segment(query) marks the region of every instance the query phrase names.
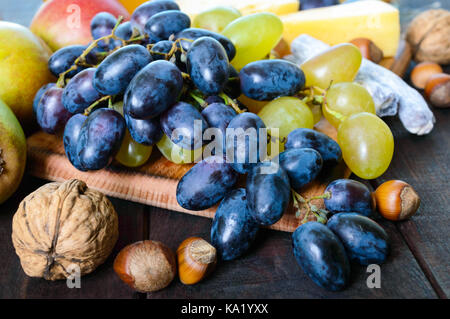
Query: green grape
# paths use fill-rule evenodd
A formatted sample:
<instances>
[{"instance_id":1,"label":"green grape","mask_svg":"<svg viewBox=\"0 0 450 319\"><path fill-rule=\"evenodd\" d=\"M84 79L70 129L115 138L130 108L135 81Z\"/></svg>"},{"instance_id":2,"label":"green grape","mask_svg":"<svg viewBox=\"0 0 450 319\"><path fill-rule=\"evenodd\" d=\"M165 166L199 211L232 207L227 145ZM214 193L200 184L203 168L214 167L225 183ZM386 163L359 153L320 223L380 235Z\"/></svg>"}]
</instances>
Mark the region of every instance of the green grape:
<instances>
[{"instance_id":1,"label":"green grape","mask_svg":"<svg viewBox=\"0 0 450 319\"><path fill-rule=\"evenodd\" d=\"M239 18L230 23L223 31L222 34L230 39L236 48L236 56L230 63L238 70L251 62L265 58L281 39L283 30L283 25L280 19L275 15L271 13L257 13Z\"/></svg>"},{"instance_id":2,"label":"green grape","mask_svg":"<svg viewBox=\"0 0 450 319\"><path fill-rule=\"evenodd\" d=\"M194 18L193 23L193 27L205 29L215 32L219 33L223 31L227 25L236 19L241 17L241 13L237 9L230 7L219 6L205 11L199 14Z\"/></svg>"},{"instance_id":3,"label":"green grape","mask_svg":"<svg viewBox=\"0 0 450 319\"><path fill-rule=\"evenodd\" d=\"M322 116L322 108L320 104L316 104L310 103L312 104L308 104L309 107L313 115L314 120L314 124L318 123L321 120Z\"/></svg>"},{"instance_id":4,"label":"green grape","mask_svg":"<svg viewBox=\"0 0 450 319\"><path fill-rule=\"evenodd\" d=\"M351 115L363 112L366 112L376 114L374 102L369 92L362 86L356 83L348 82L332 85L326 94L326 102L323 106L323 113L325 117L334 127L338 128L341 122Z\"/></svg>"},{"instance_id":5,"label":"green grape","mask_svg":"<svg viewBox=\"0 0 450 319\"><path fill-rule=\"evenodd\" d=\"M194 161L202 156L202 150L197 150L195 151L184 149L172 142L168 136L164 134L162 138L156 145L161 153L166 159L174 163L179 164L184 164L193 163Z\"/></svg>"},{"instance_id":6,"label":"green grape","mask_svg":"<svg viewBox=\"0 0 450 319\"><path fill-rule=\"evenodd\" d=\"M393 156L394 148L394 139L391 131L384 121L372 113L365 112L352 115L342 122L338 130L338 143L342 150L344 161L353 173L359 177L365 179L375 179L384 173L388 168Z\"/></svg>"},{"instance_id":7,"label":"green grape","mask_svg":"<svg viewBox=\"0 0 450 319\"><path fill-rule=\"evenodd\" d=\"M309 59L302 64L301 67L305 74L306 80L306 86L316 86L323 89L327 89L331 83L350 82L354 80L360 67L362 60L362 56L360 50L352 44L347 43L334 46L322 53Z\"/></svg>"},{"instance_id":8,"label":"green grape","mask_svg":"<svg viewBox=\"0 0 450 319\"><path fill-rule=\"evenodd\" d=\"M138 143L133 140L128 130L127 129L120 149L115 158L118 162L125 166L130 167L137 167L142 165L146 163L150 157L152 150L152 146L146 146Z\"/></svg>"},{"instance_id":9,"label":"green grape","mask_svg":"<svg viewBox=\"0 0 450 319\"><path fill-rule=\"evenodd\" d=\"M263 121L267 128L270 132L272 139L276 137L281 141L285 140L290 132L298 128L307 128L312 129L314 125L314 117L310 108L303 102L299 99L294 97L281 97L265 105L258 114L258 115ZM280 152L284 149L283 143L280 143ZM278 134L271 129L278 128L279 130Z\"/></svg>"}]
</instances>

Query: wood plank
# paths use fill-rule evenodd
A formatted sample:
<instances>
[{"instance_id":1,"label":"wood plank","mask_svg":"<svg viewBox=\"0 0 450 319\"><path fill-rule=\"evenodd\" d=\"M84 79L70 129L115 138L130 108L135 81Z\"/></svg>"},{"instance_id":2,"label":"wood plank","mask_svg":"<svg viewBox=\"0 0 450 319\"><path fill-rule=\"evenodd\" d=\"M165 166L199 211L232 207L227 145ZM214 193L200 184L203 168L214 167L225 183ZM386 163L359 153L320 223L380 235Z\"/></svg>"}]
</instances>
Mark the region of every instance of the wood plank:
<instances>
[{"instance_id":1,"label":"wood plank","mask_svg":"<svg viewBox=\"0 0 450 319\"><path fill-rule=\"evenodd\" d=\"M433 131L427 136L414 136L406 132L398 119L394 118L387 119L387 123L393 132L395 139L395 152L393 160L387 172L376 181L377 185L385 181L393 179L401 179L411 184L418 193L421 199L421 205L416 215L408 221L396 223L397 227L403 236L441 299L450 296L450 240L450 184L449 180L450 162L450 139L449 135L450 121L450 115L447 111L433 108L436 118L436 125Z\"/></svg>"},{"instance_id":2,"label":"wood plank","mask_svg":"<svg viewBox=\"0 0 450 319\"><path fill-rule=\"evenodd\" d=\"M350 286L342 292L330 292L320 288L311 281L297 264L292 252L291 235L285 232L279 232L265 229L261 229L255 243L247 254L233 261L225 262L219 262L215 271L201 283L193 286L184 286L177 277L165 290L148 294L148 298L301 298L433 298L437 297L393 223L380 221L392 240L392 252L385 264L381 266L381 289L368 289L366 283L368 274L363 266L352 264L352 277ZM211 220L156 208L151 209L149 221L149 239L162 241L175 251L180 243L185 239L191 236L199 236L209 241Z\"/></svg>"},{"instance_id":3,"label":"wood plank","mask_svg":"<svg viewBox=\"0 0 450 319\"><path fill-rule=\"evenodd\" d=\"M26 175L18 192L1 207L0 222L0 251L2 255L0 261L0 298L144 298L145 294L136 293L121 281L114 272L112 265L115 257L122 247L133 242L147 238L147 215L148 207L135 203L122 201L114 198L110 198L119 215L119 239L112 253L103 265L99 266L94 272L81 278L81 289L69 289L64 280L52 282L39 278L31 278L26 276L21 267L19 259L15 253L11 238L11 220L21 200L30 193L48 182Z\"/></svg>"}]
</instances>

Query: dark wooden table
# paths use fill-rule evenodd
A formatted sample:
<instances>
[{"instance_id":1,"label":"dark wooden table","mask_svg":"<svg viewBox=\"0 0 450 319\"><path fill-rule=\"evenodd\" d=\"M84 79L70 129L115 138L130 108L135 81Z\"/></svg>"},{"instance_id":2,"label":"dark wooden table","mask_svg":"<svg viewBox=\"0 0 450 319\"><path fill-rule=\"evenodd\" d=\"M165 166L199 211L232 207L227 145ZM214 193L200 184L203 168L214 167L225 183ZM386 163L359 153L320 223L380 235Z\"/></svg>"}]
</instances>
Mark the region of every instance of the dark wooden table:
<instances>
[{"instance_id":1,"label":"dark wooden table","mask_svg":"<svg viewBox=\"0 0 450 319\"><path fill-rule=\"evenodd\" d=\"M381 266L381 288L369 289L366 284L368 274L363 266L353 265L351 285L345 290L337 293L329 292L318 287L309 279L297 264L292 253L290 234L276 231L261 230L256 243L246 255L234 261L221 263L208 279L196 286L184 286L177 279L167 288L159 292L146 295L134 292L119 280L112 268L113 259L121 248L135 241L149 239L162 241L175 250L182 240L191 236L198 236L209 239L211 220L111 198L118 212L120 237L114 251L108 260L94 272L81 278L81 289L68 289L65 281L51 282L25 276L11 242L11 220L20 202L27 194L48 182L25 174L20 188L14 196L0 207L0 298L447 298L450 294L450 248L449 244L450 196L449 180L450 146L450 114L448 110L434 110L437 121L434 131L429 135L422 137L414 136L406 132L397 118L385 119L393 131L396 144L394 158L389 170L379 179L371 182L373 188L388 179L402 179L413 185L421 197L422 203L418 213L409 221L394 223L378 219L392 239L392 252L386 263ZM9 7L0 14L3 18L18 17L16 21L27 23L23 11L11 14L20 4L7 0ZM31 10L36 1L15 1L31 3L27 8Z\"/></svg>"}]
</instances>

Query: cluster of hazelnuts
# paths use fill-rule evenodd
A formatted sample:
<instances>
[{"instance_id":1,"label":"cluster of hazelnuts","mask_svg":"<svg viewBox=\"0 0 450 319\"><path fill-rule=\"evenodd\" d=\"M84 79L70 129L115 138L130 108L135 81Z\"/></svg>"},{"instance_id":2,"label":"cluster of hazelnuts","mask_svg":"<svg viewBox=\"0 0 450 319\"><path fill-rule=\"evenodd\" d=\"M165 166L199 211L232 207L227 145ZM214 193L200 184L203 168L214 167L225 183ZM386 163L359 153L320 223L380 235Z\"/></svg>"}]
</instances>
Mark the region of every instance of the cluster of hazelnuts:
<instances>
[{"instance_id":1,"label":"cluster of hazelnuts","mask_svg":"<svg viewBox=\"0 0 450 319\"><path fill-rule=\"evenodd\" d=\"M151 292L163 289L169 285L178 273L181 282L186 285L192 285L199 282L212 272L217 263L216 249L204 239L197 237L190 237L181 243L175 254L170 248L160 242L148 240L134 243L123 248L117 256L114 263L114 270L122 280L134 289L140 292ZM380 185L373 194L378 212L385 218L392 221L399 221L407 219L415 214L420 204L420 198L413 188L405 182L398 180L390 180Z\"/></svg>"},{"instance_id":2,"label":"cluster of hazelnuts","mask_svg":"<svg viewBox=\"0 0 450 319\"><path fill-rule=\"evenodd\" d=\"M450 108L450 75L443 72L442 68L439 64L432 62L421 62L415 66L411 73L411 81L416 88L424 91L425 96L432 105L439 108Z\"/></svg>"}]
</instances>

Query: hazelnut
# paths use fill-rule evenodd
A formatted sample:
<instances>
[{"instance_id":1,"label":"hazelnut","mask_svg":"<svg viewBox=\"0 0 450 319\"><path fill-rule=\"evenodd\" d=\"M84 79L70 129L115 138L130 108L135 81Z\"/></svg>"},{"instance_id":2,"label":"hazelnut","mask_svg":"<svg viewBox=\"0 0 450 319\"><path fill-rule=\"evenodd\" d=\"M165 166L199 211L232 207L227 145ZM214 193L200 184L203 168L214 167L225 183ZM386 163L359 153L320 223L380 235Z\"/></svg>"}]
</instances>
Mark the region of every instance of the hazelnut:
<instances>
[{"instance_id":1,"label":"hazelnut","mask_svg":"<svg viewBox=\"0 0 450 319\"><path fill-rule=\"evenodd\" d=\"M114 262L114 269L120 279L139 292L152 292L160 290L168 286L174 278L176 273L176 263L175 256L172 250L162 243L155 241L147 240L134 243L123 248L117 256Z\"/></svg>"},{"instance_id":2,"label":"hazelnut","mask_svg":"<svg viewBox=\"0 0 450 319\"><path fill-rule=\"evenodd\" d=\"M358 47L363 57L374 62L375 63L379 63L383 58L383 54L382 50L373 43L370 39L364 38L356 38L349 42L351 43Z\"/></svg>"},{"instance_id":3,"label":"hazelnut","mask_svg":"<svg viewBox=\"0 0 450 319\"><path fill-rule=\"evenodd\" d=\"M420 205L420 198L413 188L405 182L398 180L392 180L384 183L376 189L375 194L377 208L381 215L388 220L397 221L406 219L415 214Z\"/></svg>"},{"instance_id":4,"label":"hazelnut","mask_svg":"<svg viewBox=\"0 0 450 319\"><path fill-rule=\"evenodd\" d=\"M178 271L181 282L186 285L191 285L199 282L209 274L215 267L217 260L216 249L204 239L196 237L191 237L182 242L177 250L178 267Z\"/></svg>"},{"instance_id":5,"label":"hazelnut","mask_svg":"<svg viewBox=\"0 0 450 319\"><path fill-rule=\"evenodd\" d=\"M426 84L426 83L431 76L438 73L442 73L443 71L440 65L437 64L432 62L421 62L414 67L411 73L411 81L416 88L419 89L424 89Z\"/></svg>"},{"instance_id":6,"label":"hazelnut","mask_svg":"<svg viewBox=\"0 0 450 319\"><path fill-rule=\"evenodd\" d=\"M275 47L272 52L272 54L278 58L281 58L291 53L289 44L287 42L284 38L282 38Z\"/></svg>"},{"instance_id":7,"label":"hazelnut","mask_svg":"<svg viewBox=\"0 0 450 319\"><path fill-rule=\"evenodd\" d=\"M437 63L443 65L450 64L450 11L441 9L432 9L424 12L417 16L410 24L407 31L406 38L411 45L413 50L414 58L417 61L428 61Z\"/></svg>"},{"instance_id":8,"label":"hazelnut","mask_svg":"<svg viewBox=\"0 0 450 319\"><path fill-rule=\"evenodd\" d=\"M430 103L434 106L440 108L450 108L450 75L442 73L440 73L431 76L427 82L425 86L425 94Z\"/></svg>"}]
</instances>

